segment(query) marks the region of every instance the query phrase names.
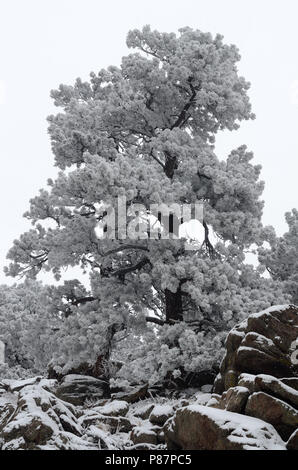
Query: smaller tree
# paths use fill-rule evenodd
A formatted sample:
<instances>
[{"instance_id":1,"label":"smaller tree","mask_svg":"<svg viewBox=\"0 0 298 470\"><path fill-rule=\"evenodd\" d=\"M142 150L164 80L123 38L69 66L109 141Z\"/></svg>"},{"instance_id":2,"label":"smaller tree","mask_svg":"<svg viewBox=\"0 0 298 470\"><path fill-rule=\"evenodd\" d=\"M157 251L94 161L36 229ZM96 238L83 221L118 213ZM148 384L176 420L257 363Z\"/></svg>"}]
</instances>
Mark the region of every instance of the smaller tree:
<instances>
[{"instance_id":1,"label":"smaller tree","mask_svg":"<svg viewBox=\"0 0 298 470\"><path fill-rule=\"evenodd\" d=\"M291 300L294 304L298 304L298 210L293 208L292 212L287 212L285 216L289 229L282 237L272 236L270 242L270 248L261 248L259 258L261 263L266 268L273 280L277 280L283 282L286 292L291 295Z\"/></svg>"},{"instance_id":2,"label":"smaller tree","mask_svg":"<svg viewBox=\"0 0 298 470\"><path fill-rule=\"evenodd\" d=\"M0 285L0 340L4 342L6 346L6 362L10 369L15 370L16 374L24 376L27 372L29 374L43 373L51 356L51 335L55 323L55 319L49 312L47 307L50 302L47 289L39 282L27 280L22 284L10 286Z\"/></svg>"}]
</instances>

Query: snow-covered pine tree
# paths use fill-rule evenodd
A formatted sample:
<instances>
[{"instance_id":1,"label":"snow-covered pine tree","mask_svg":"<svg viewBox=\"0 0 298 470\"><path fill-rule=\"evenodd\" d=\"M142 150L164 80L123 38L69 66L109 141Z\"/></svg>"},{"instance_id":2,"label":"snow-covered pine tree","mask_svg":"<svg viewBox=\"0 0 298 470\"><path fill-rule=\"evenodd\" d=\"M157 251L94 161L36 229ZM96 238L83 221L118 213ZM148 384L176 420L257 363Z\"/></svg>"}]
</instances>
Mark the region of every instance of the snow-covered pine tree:
<instances>
[{"instance_id":1,"label":"snow-covered pine tree","mask_svg":"<svg viewBox=\"0 0 298 470\"><path fill-rule=\"evenodd\" d=\"M39 282L29 279L23 283L11 286L4 285L0 285L0 339L6 345L5 352L5 362L8 368L6 373L13 377L31 375L39 373L46 373L47 365L52 356L53 344L51 344L53 331L57 328L60 322L59 315L55 316L49 309L49 305L52 304L52 298L49 294L48 289Z\"/></svg>"},{"instance_id":2,"label":"snow-covered pine tree","mask_svg":"<svg viewBox=\"0 0 298 470\"><path fill-rule=\"evenodd\" d=\"M252 154L243 146L231 152L226 160L219 160L214 152L215 134L222 129L236 130L241 121L254 118L247 93L250 85L238 75L237 66L240 56L236 46L223 44L223 38L188 28L181 29L178 35L156 32L145 26L142 31L134 30L128 33L127 46L137 51L123 58L120 67L112 66L96 74L92 72L88 83L78 78L74 86L61 85L51 96L61 110L57 115L49 117L49 131L56 165L60 171L55 181L49 180L47 189L31 200L30 210L25 214L34 227L16 240L8 255L12 262L5 272L9 275L25 274L34 278L41 270L51 271L59 280L65 267L79 266L90 273L91 289L82 295L82 288L75 280L67 300L67 315L55 353L56 363L65 363L71 366L83 359L108 358L114 335L124 330L141 332L145 339L146 325L151 325L150 338L128 354L130 372L154 377L153 381L172 374L177 377L185 372L209 367L219 359L224 332L250 312L257 311L282 300L278 285L260 276L257 269L245 263L245 253L253 244L262 245L267 233L261 225L263 183L259 181L260 166L251 164ZM116 207L117 196L125 196L128 208L139 202L147 209L152 204L188 204L204 201L204 241L195 251L186 250L184 240L121 239L95 238L94 229L105 212L99 213L100 204L104 203ZM215 233L216 243L209 236Z\"/></svg>"},{"instance_id":3,"label":"snow-covered pine tree","mask_svg":"<svg viewBox=\"0 0 298 470\"><path fill-rule=\"evenodd\" d=\"M260 247L259 259L261 264L265 266L270 275L274 280L283 282L286 290L291 297L291 302L297 305L298 303L298 213L297 209L293 209L292 212L287 212L285 215L286 221L288 225L288 230L282 237L270 236L270 247Z\"/></svg>"}]
</instances>

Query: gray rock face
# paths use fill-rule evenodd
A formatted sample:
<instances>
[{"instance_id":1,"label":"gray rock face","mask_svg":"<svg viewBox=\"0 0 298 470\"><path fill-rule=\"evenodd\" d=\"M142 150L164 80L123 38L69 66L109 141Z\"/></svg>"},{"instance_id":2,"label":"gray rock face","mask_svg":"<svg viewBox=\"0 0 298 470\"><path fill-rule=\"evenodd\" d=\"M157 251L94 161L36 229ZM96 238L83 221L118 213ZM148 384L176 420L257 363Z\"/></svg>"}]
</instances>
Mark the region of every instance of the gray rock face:
<instances>
[{"instance_id":1,"label":"gray rock face","mask_svg":"<svg viewBox=\"0 0 298 470\"><path fill-rule=\"evenodd\" d=\"M132 442L135 444L151 444L156 445L158 441L158 437L156 431L153 427L146 427L148 428L140 427L141 428L135 427L131 433L130 437L131 437Z\"/></svg>"},{"instance_id":2,"label":"gray rock face","mask_svg":"<svg viewBox=\"0 0 298 470\"><path fill-rule=\"evenodd\" d=\"M150 415L149 420L152 424L155 424L161 426L173 415L174 411L172 406L166 405L155 405Z\"/></svg>"},{"instance_id":3,"label":"gray rock face","mask_svg":"<svg viewBox=\"0 0 298 470\"><path fill-rule=\"evenodd\" d=\"M270 450L285 450L285 444L273 427L269 424L263 421L238 414L225 411L204 406L194 405L178 410L173 418L169 419L164 427L165 437L168 449L177 450L253 450L257 449Z\"/></svg>"},{"instance_id":4,"label":"gray rock face","mask_svg":"<svg viewBox=\"0 0 298 470\"><path fill-rule=\"evenodd\" d=\"M149 418L150 415L152 410L153 410L154 406L153 404L148 404L146 405L141 406L134 412L134 416L138 418L140 418L144 420Z\"/></svg>"},{"instance_id":5,"label":"gray rock face","mask_svg":"<svg viewBox=\"0 0 298 470\"><path fill-rule=\"evenodd\" d=\"M271 376L265 375L259 375L255 377L255 391L262 391L274 396L279 399L284 401L292 406L297 409L298 407L298 393L295 389L288 385L287 385L282 381L275 378Z\"/></svg>"},{"instance_id":6,"label":"gray rock face","mask_svg":"<svg viewBox=\"0 0 298 470\"><path fill-rule=\"evenodd\" d=\"M298 450L298 428L290 437L287 443L287 449L290 450Z\"/></svg>"},{"instance_id":7,"label":"gray rock face","mask_svg":"<svg viewBox=\"0 0 298 470\"><path fill-rule=\"evenodd\" d=\"M126 401L114 400L101 406L94 407L93 409L101 414L106 416L117 417L124 417L127 413L129 409L129 405Z\"/></svg>"},{"instance_id":8,"label":"gray rock face","mask_svg":"<svg viewBox=\"0 0 298 470\"><path fill-rule=\"evenodd\" d=\"M6 396L7 402L4 410L1 410L1 423L0 435L3 442L2 450L17 449L37 449L49 442L52 437L65 434L66 441L68 440L67 433L70 432L78 438L81 436L82 430L77 421L76 411L72 405L63 402L50 392L44 388L39 384L29 384L25 385L17 392Z\"/></svg>"},{"instance_id":9,"label":"gray rock face","mask_svg":"<svg viewBox=\"0 0 298 470\"><path fill-rule=\"evenodd\" d=\"M222 394L222 396L214 394L207 404L213 408L224 409L231 412L240 413L244 411L246 403L248 399L249 395L249 390L241 385L236 387L232 387Z\"/></svg>"},{"instance_id":10,"label":"gray rock face","mask_svg":"<svg viewBox=\"0 0 298 470\"><path fill-rule=\"evenodd\" d=\"M246 321L232 329L227 339L226 346L226 353L221 365L221 369L214 386L214 393L207 404L212 407L239 412L259 419L272 425L284 441L289 439L289 446L295 447L297 438L295 432L298 427L298 365L293 359L293 344L297 344L298 328L298 307L292 306L273 307L261 313L252 315ZM246 391L243 396L236 399L236 392L239 388Z\"/></svg>"},{"instance_id":11,"label":"gray rock face","mask_svg":"<svg viewBox=\"0 0 298 470\"><path fill-rule=\"evenodd\" d=\"M90 376L85 376L73 374L65 376L56 391L56 395L61 399L67 402L71 403L75 405L83 405L86 399L98 400L109 396L109 387L106 381L101 380Z\"/></svg>"},{"instance_id":12,"label":"gray rock face","mask_svg":"<svg viewBox=\"0 0 298 470\"><path fill-rule=\"evenodd\" d=\"M128 387L124 390L113 393L111 395L113 399L121 400L125 400L129 403L135 403L142 399L146 398L148 395L148 384L144 384L146 385L137 386L133 387L134 386Z\"/></svg>"},{"instance_id":13,"label":"gray rock face","mask_svg":"<svg viewBox=\"0 0 298 470\"><path fill-rule=\"evenodd\" d=\"M0 404L0 434L13 415L16 409L16 407L14 404L7 402L5 404L5 402L2 404Z\"/></svg>"},{"instance_id":14,"label":"gray rock face","mask_svg":"<svg viewBox=\"0 0 298 470\"><path fill-rule=\"evenodd\" d=\"M298 391L298 377L292 377L288 378L282 378L281 380L284 384L289 386L297 391Z\"/></svg>"},{"instance_id":15,"label":"gray rock face","mask_svg":"<svg viewBox=\"0 0 298 470\"><path fill-rule=\"evenodd\" d=\"M239 376L244 373L256 375L261 374L267 374L279 378L298 378L298 365L292 361L292 344L297 340L298 334L298 307L290 305L282 307L273 307L257 314L250 315L247 320L232 329L227 338L226 345L226 353L221 365L220 372L216 379L214 386L214 393L221 394L226 390L237 385Z\"/></svg>"},{"instance_id":16,"label":"gray rock face","mask_svg":"<svg viewBox=\"0 0 298 470\"><path fill-rule=\"evenodd\" d=\"M256 392L251 395L248 400L245 411L245 415L256 417L273 425L283 439L287 440L290 436L298 427L298 414L297 410L285 402L263 392Z\"/></svg>"}]
</instances>

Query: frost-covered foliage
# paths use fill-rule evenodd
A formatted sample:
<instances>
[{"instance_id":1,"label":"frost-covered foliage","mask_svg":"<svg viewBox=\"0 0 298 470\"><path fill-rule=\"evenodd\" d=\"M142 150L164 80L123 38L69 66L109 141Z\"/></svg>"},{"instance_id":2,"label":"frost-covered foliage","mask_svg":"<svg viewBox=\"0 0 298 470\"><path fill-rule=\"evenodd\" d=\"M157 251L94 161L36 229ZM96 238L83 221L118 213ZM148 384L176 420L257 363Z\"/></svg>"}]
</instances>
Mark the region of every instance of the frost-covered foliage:
<instances>
[{"instance_id":1,"label":"frost-covered foliage","mask_svg":"<svg viewBox=\"0 0 298 470\"><path fill-rule=\"evenodd\" d=\"M21 366L17 365L13 366L9 366L8 363L2 363L4 364L0 364L0 378L3 379L14 379L12 380L29 378L32 376L32 372L36 372L31 369L25 368Z\"/></svg>"},{"instance_id":2,"label":"frost-covered foliage","mask_svg":"<svg viewBox=\"0 0 298 470\"><path fill-rule=\"evenodd\" d=\"M298 213L297 209L293 209L292 212L288 212L285 216L289 229L282 237L271 237L270 242L270 248L264 248L260 249L260 261L266 268L273 279L281 281L284 283L286 291L290 294L292 302L297 305L298 303Z\"/></svg>"},{"instance_id":3,"label":"frost-covered foliage","mask_svg":"<svg viewBox=\"0 0 298 470\"><path fill-rule=\"evenodd\" d=\"M210 369L221 360L223 353L223 341L226 337L224 332L216 334L206 333L202 331L197 333L184 322L180 322L175 325L167 325L163 327L157 332L144 335L143 341L132 349L128 350L125 344L115 356L123 361L123 365L117 375L117 377L125 379L130 383L140 381L147 382L151 385L159 383L166 378L171 382L171 377L176 383L178 378L185 379L185 373Z\"/></svg>"},{"instance_id":4,"label":"frost-covered foliage","mask_svg":"<svg viewBox=\"0 0 298 470\"><path fill-rule=\"evenodd\" d=\"M91 366L95 364L99 356L102 355L103 359L101 366L102 375L107 375L108 370L104 370L108 367L106 352L110 350L111 346L111 327L105 318L100 322L100 309L90 305L86 305L79 308L74 308L71 315L61 321L59 330L52 335L52 340L56 346L52 353L51 363L57 372L64 374L70 370L78 368L83 364Z\"/></svg>"},{"instance_id":5,"label":"frost-covered foliage","mask_svg":"<svg viewBox=\"0 0 298 470\"><path fill-rule=\"evenodd\" d=\"M55 103L62 111L49 118L49 131L56 165L60 171L56 180L49 180L47 189L31 200L30 210L24 215L33 223L33 228L19 237L7 255L12 261L5 271L12 276L24 274L33 279L41 270L50 271L60 280L64 268L78 266L90 273L90 291L84 289L75 281L55 291L64 299L58 310L62 312L63 324L55 334L54 364L72 366L73 362L92 361L99 355L108 358L116 334L134 331L142 337L146 323L159 326L159 332L151 331L152 340L132 350L125 355L135 371L148 366L153 376L161 378L172 369L176 376L181 365L187 370L208 367L217 356L224 332L249 313L285 301L279 284L263 279L257 269L245 263L245 253L253 244L261 246L270 233L261 225L263 184L259 179L261 166L252 164L253 155L242 145L224 159L215 156L213 144L217 130L238 128L241 121L253 118L247 92L249 85L238 73L237 66L240 56L236 46L224 44L221 35L215 37L190 28L182 28L178 35L161 33L144 26L143 31L135 30L128 33L127 46L137 51L123 58L121 65L92 73L88 82L77 80L74 86L61 85L52 95ZM184 240L96 238L94 229L106 213L98 211L102 204L117 207L118 195L126 196L128 208L133 209L132 204L141 203L147 211L152 203L204 203L204 241L195 251L186 250ZM215 243L211 240L210 233L214 233Z\"/></svg>"},{"instance_id":6,"label":"frost-covered foliage","mask_svg":"<svg viewBox=\"0 0 298 470\"><path fill-rule=\"evenodd\" d=\"M1 366L1 376L12 377L25 377L33 373L44 371L52 354L51 336L56 322L54 317L48 311L48 306L51 301L46 288L36 281L27 280L24 284L9 286L4 285L0 286L0 338L6 345L6 365Z\"/></svg>"}]
</instances>

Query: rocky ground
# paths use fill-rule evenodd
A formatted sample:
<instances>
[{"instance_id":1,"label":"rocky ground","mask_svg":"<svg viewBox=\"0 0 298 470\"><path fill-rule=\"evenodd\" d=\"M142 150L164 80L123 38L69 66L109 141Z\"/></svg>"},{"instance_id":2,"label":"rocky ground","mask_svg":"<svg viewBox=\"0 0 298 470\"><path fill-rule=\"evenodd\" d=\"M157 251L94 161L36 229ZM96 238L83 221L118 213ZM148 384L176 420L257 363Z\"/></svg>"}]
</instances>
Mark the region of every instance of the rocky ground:
<instances>
[{"instance_id":1,"label":"rocky ground","mask_svg":"<svg viewBox=\"0 0 298 470\"><path fill-rule=\"evenodd\" d=\"M106 384L99 379L80 375L67 375L60 381L38 377L26 380L0 380L0 448L4 450L27 449L72 449L76 450L163 449L250 450L259 449L272 450L289 449L298 450L298 363L297 359L298 307L282 305L251 316L231 331L226 341L226 353L221 365L221 370L214 384L204 386L199 390L189 389L164 396L145 385L119 391L106 399Z\"/></svg>"}]
</instances>

